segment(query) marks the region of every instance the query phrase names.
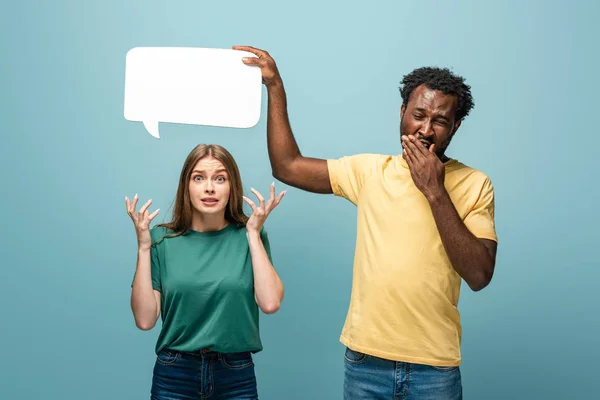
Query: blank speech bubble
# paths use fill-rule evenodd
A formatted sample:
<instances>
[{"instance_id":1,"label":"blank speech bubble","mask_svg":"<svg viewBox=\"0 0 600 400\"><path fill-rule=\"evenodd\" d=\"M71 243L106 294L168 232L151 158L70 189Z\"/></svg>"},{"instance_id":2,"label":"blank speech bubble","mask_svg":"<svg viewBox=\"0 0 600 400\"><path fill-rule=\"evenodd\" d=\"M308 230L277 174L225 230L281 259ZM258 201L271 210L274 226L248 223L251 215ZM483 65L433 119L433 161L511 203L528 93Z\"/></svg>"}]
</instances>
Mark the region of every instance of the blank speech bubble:
<instances>
[{"instance_id":1,"label":"blank speech bubble","mask_svg":"<svg viewBox=\"0 0 600 400\"><path fill-rule=\"evenodd\" d=\"M257 57L252 53L236 50L201 48L137 47L127 51L126 60L124 113L126 120L143 123L147 131L155 138L160 138L158 124L162 122L238 128L249 128L255 126L260 118L262 87L262 77L260 68L246 65L242 61L242 57Z\"/></svg>"}]
</instances>

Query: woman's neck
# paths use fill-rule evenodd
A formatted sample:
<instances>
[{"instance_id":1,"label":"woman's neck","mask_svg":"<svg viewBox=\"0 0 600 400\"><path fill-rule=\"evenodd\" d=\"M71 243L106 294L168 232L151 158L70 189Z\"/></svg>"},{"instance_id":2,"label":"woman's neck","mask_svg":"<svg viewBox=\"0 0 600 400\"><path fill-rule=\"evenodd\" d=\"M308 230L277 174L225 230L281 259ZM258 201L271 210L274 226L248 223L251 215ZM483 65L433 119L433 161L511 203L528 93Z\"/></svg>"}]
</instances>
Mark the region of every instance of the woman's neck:
<instances>
[{"instance_id":1,"label":"woman's neck","mask_svg":"<svg viewBox=\"0 0 600 400\"><path fill-rule=\"evenodd\" d=\"M225 219L224 214L220 213L216 215L208 215L195 212L192 217L192 222L191 229L200 232L205 232L218 231L224 228L229 225L229 222Z\"/></svg>"}]
</instances>

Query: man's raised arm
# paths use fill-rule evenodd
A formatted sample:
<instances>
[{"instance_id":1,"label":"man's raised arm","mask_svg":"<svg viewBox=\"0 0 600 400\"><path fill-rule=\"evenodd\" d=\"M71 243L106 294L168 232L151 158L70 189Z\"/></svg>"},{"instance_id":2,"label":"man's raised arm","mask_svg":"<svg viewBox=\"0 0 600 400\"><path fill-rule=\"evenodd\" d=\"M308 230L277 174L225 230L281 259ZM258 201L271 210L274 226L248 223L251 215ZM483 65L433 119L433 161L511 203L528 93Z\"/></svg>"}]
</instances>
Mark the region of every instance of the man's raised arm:
<instances>
[{"instance_id":1,"label":"man's raised arm","mask_svg":"<svg viewBox=\"0 0 600 400\"><path fill-rule=\"evenodd\" d=\"M247 46L234 46L233 49L251 52L259 58L244 58L244 64L261 67L263 82L267 89L268 99L267 140L268 150L273 176L285 184L304 190L316 193L331 194L332 190L330 182L327 161L323 159L304 157L301 153L292 132L287 111L287 104L286 95L282 80L274 60L266 51Z\"/></svg>"}]
</instances>

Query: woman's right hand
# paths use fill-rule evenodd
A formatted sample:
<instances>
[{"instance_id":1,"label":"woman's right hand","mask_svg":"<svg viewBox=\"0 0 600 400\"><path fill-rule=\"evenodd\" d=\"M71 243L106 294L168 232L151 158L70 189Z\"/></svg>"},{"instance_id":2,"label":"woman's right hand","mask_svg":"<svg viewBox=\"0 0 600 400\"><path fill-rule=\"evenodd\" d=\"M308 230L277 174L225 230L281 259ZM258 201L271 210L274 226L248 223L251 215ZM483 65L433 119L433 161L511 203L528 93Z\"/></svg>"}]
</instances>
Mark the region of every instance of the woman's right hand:
<instances>
[{"instance_id":1,"label":"woman's right hand","mask_svg":"<svg viewBox=\"0 0 600 400\"><path fill-rule=\"evenodd\" d=\"M138 242L138 248L141 250L149 250L151 246L152 241L149 227L151 222L156 216L159 213L160 209L158 209L151 214L148 213L148 208L152 202L151 199L142 206L139 212L136 212L136 206L139 199L137 193L134 197L133 201L129 201L128 197L125 198L126 202L127 212L134 224Z\"/></svg>"}]
</instances>

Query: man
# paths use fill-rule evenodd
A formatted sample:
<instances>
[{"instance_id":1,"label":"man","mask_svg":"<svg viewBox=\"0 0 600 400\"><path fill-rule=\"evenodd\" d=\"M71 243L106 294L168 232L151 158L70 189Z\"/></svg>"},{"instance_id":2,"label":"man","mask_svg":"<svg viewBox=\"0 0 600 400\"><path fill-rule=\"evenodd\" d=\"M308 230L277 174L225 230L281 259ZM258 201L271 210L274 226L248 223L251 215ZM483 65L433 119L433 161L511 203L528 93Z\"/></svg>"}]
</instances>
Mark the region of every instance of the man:
<instances>
[{"instance_id":1,"label":"man","mask_svg":"<svg viewBox=\"0 0 600 400\"><path fill-rule=\"evenodd\" d=\"M402 155L363 154L327 160L304 157L296 144L287 115L286 94L275 62L266 51L248 47L233 47L254 53L258 58L243 59L247 65L259 66L268 92L268 118L267 133L268 149L274 177L291 186L315 193L333 193L357 205L357 236L350 306L340 340L346 346L344 392L344 399L461 399L460 351L461 327L457 306L462 278L474 292L483 289L491 281L495 265L497 241L494 222L494 191L489 178L480 172L446 156L445 152L452 138L473 106L470 88L462 79L446 69L420 67L404 77L401 88L400 131Z\"/></svg>"}]
</instances>

